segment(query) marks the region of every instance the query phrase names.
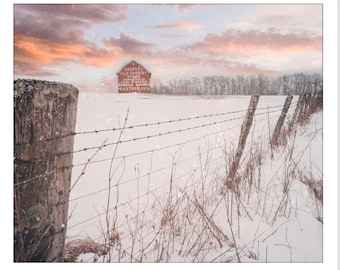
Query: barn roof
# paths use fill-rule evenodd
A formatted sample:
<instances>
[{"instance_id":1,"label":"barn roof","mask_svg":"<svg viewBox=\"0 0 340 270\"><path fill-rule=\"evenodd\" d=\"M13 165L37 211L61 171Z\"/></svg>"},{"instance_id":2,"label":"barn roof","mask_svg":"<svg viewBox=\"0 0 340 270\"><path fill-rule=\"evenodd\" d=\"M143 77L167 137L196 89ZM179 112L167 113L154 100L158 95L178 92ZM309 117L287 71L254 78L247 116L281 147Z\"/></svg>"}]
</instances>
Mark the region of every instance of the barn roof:
<instances>
[{"instance_id":1,"label":"barn roof","mask_svg":"<svg viewBox=\"0 0 340 270\"><path fill-rule=\"evenodd\" d=\"M149 73L151 74L144 66L134 60L131 61L123 66L119 71L118 73L117 71L117 75L127 66L130 64L134 63L140 66Z\"/></svg>"}]
</instances>

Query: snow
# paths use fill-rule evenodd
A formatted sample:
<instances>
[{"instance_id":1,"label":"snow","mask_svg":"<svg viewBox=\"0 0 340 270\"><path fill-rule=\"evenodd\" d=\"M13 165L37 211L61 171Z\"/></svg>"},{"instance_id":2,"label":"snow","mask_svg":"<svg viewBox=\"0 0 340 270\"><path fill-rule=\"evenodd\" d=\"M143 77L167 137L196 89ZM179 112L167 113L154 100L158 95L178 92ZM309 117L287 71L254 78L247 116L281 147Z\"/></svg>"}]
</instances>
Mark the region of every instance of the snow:
<instances>
[{"instance_id":1,"label":"snow","mask_svg":"<svg viewBox=\"0 0 340 270\"><path fill-rule=\"evenodd\" d=\"M70 219L67 225L68 239L91 237L101 243L105 242L103 235L107 232L107 224L118 232L120 244L114 243L110 255L97 257L93 254L84 254L77 260L91 263L95 257L98 261L127 262L133 261L152 262L158 261L165 262L323 262L323 225L316 217L322 217L322 205L312 195L308 187L299 180L302 176L322 181L322 113L315 114L306 126L299 127L283 146L274 149L272 159L269 141L285 100L284 96L261 96L257 108L253 123L241 161L239 173L243 177L240 185L241 195L238 201L230 190L223 194L224 181L229 163L237 146L241 126L250 100L250 96L222 96L210 97L137 94L107 94L79 93L78 110L73 160L73 168L69 210ZM295 96L288 114L288 120L292 116L298 97ZM246 173L247 165L252 169Z\"/></svg>"}]
</instances>

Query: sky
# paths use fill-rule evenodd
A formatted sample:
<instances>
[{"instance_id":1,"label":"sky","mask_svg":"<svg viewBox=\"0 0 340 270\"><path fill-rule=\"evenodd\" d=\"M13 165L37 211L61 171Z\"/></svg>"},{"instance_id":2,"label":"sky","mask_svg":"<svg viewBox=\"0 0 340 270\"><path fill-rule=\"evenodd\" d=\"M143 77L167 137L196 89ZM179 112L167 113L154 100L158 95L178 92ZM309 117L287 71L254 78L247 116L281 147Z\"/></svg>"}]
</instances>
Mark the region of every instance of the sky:
<instances>
[{"instance_id":1,"label":"sky","mask_svg":"<svg viewBox=\"0 0 340 270\"><path fill-rule=\"evenodd\" d=\"M152 73L151 85L162 83L167 84L170 80L217 75L228 76L248 76L261 74L271 76L277 76L299 72L308 74L315 73L323 74L323 4L317 4L235 4L104 4L100 5L80 4L55 5L51 4L14 4L14 79L27 78L56 81L71 83L81 91L102 92L117 92L117 72L126 64L133 60L141 64Z\"/></svg>"}]
</instances>

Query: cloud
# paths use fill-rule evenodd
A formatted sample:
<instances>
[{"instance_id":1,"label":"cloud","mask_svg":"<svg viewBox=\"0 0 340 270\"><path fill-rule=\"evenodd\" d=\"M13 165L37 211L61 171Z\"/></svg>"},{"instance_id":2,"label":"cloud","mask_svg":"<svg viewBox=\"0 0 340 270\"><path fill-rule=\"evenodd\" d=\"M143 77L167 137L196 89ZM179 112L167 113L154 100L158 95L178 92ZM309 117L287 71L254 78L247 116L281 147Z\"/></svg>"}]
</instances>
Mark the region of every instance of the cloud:
<instances>
[{"instance_id":1,"label":"cloud","mask_svg":"<svg viewBox=\"0 0 340 270\"><path fill-rule=\"evenodd\" d=\"M214 34L207 34L203 42L198 42L190 46L190 50L197 51L210 55L227 55L230 57L235 57L248 56L259 57L258 53L268 53L274 55L282 53L302 52L311 51L322 51L322 36L306 36L295 34L283 34L276 32L264 32L255 30L245 31L228 30L220 35Z\"/></svg>"},{"instance_id":2,"label":"cloud","mask_svg":"<svg viewBox=\"0 0 340 270\"><path fill-rule=\"evenodd\" d=\"M153 4L153 6L164 7L172 7L177 8L179 12L184 12L191 9L199 7L203 7L204 8L209 5L207 4Z\"/></svg>"},{"instance_id":3,"label":"cloud","mask_svg":"<svg viewBox=\"0 0 340 270\"><path fill-rule=\"evenodd\" d=\"M180 66L186 69L196 70L198 73L202 71L206 72L210 71L213 74L229 75L233 76L242 75L244 76L262 74L272 76L279 75L286 72L296 71L293 66L302 68L306 64L300 61L304 56L309 55L313 57L314 63L313 70L317 70L316 65L317 59L322 59L322 36L315 36L292 34L282 34L275 31L275 29L265 32L253 30L247 31L241 31L229 30L219 34L208 33L203 40L189 45L177 47L157 54L157 57L162 57L165 62Z\"/></svg>"},{"instance_id":4,"label":"cloud","mask_svg":"<svg viewBox=\"0 0 340 270\"><path fill-rule=\"evenodd\" d=\"M49 71L39 65L34 63L30 63L29 61L23 61L19 60L15 62L14 67L14 74L16 75L34 77L45 77L58 76L61 75L55 72Z\"/></svg>"},{"instance_id":5,"label":"cloud","mask_svg":"<svg viewBox=\"0 0 340 270\"><path fill-rule=\"evenodd\" d=\"M127 19L127 15L124 13L127 7L116 5L58 5L54 4L40 5L14 5L14 34L23 34L32 36L46 40L52 40L60 42L82 42L84 31L99 23L109 22L113 23Z\"/></svg>"},{"instance_id":6,"label":"cloud","mask_svg":"<svg viewBox=\"0 0 340 270\"><path fill-rule=\"evenodd\" d=\"M178 9L180 12L184 12L191 9L199 7L202 7L204 8L208 5L206 4L203 5L199 4L178 4Z\"/></svg>"},{"instance_id":7,"label":"cloud","mask_svg":"<svg viewBox=\"0 0 340 270\"><path fill-rule=\"evenodd\" d=\"M112 65L118 59L119 55L117 51L106 48L101 48L97 45L84 39L84 33L96 24L106 22L118 22L127 18L126 11L126 6L114 5L56 5L52 4L42 5L20 5L14 5L14 64L15 68L14 73L20 75L29 74L50 75L41 66L49 66L66 64L72 62L85 64L96 67L100 67Z\"/></svg>"},{"instance_id":8,"label":"cloud","mask_svg":"<svg viewBox=\"0 0 340 270\"><path fill-rule=\"evenodd\" d=\"M39 66L42 66L46 67L56 65L60 65L72 63L84 64L95 67L100 67L113 66L117 60L125 56L129 57L144 56L150 56L153 45L148 43L141 42L122 33L119 38L112 38L104 40L104 47L99 47L94 43L82 40L82 42L66 42L51 40L46 40L39 38L19 34L15 34L14 49L15 74L24 74L28 72L27 69L39 71Z\"/></svg>"},{"instance_id":9,"label":"cloud","mask_svg":"<svg viewBox=\"0 0 340 270\"><path fill-rule=\"evenodd\" d=\"M155 28L161 28L159 29L166 28L170 28L183 29L191 31L192 30L204 27L203 25L199 24L183 22L180 22L172 24L158 25L152 27Z\"/></svg>"},{"instance_id":10,"label":"cloud","mask_svg":"<svg viewBox=\"0 0 340 270\"><path fill-rule=\"evenodd\" d=\"M237 30L246 31L250 29L257 30L266 30L270 28L277 28L282 33L313 33L317 35L322 35L322 4L295 4L293 5L289 4L273 5L260 4L252 6L255 7L248 13L247 20L245 20L234 22L228 25L231 28Z\"/></svg>"},{"instance_id":11,"label":"cloud","mask_svg":"<svg viewBox=\"0 0 340 270\"><path fill-rule=\"evenodd\" d=\"M163 38L171 40L175 39L179 39L187 37L185 36L187 35L179 34L165 34L163 33L158 35L161 36Z\"/></svg>"},{"instance_id":12,"label":"cloud","mask_svg":"<svg viewBox=\"0 0 340 270\"><path fill-rule=\"evenodd\" d=\"M91 42L77 43L64 43L51 40L43 40L39 38L25 36L16 34L15 36L14 47L15 56L14 58L16 66L23 62L34 63L45 66L63 64L70 62L77 62L86 64L97 67L112 65L119 56L117 53L108 50L104 48L99 48Z\"/></svg>"},{"instance_id":13,"label":"cloud","mask_svg":"<svg viewBox=\"0 0 340 270\"><path fill-rule=\"evenodd\" d=\"M123 33L121 33L119 38L115 38L105 39L103 43L106 47L118 52L122 55L138 56L141 55L149 55L151 54L151 50L154 46L153 44L139 41L136 39L132 38L127 35Z\"/></svg>"},{"instance_id":14,"label":"cloud","mask_svg":"<svg viewBox=\"0 0 340 270\"><path fill-rule=\"evenodd\" d=\"M127 19L126 11L128 6L122 5L102 4L98 5L70 4L14 4L14 11L16 16L22 13L28 16L40 15L42 17L49 17L52 19L57 19L55 18L64 19L71 18L75 20L86 22L94 23L115 22L121 21Z\"/></svg>"},{"instance_id":15,"label":"cloud","mask_svg":"<svg viewBox=\"0 0 340 270\"><path fill-rule=\"evenodd\" d=\"M207 34L203 40L189 45L178 46L167 50L159 51L152 57L160 63L166 63L170 69L176 67L181 67L181 72L190 71L198 73L203 76L205 72L211 72L211 74L226 74L234 76L241 75L253 75L262 74L272 76L279 75L285 72L293 71L294 65L301 68L301 59L307 55L313 56L314 62L318 59L322 58L322 36L305 35L290 33L285 34L277 32L277 29L272 28L267 31L250 30L244 31L228 30L220 34L215 34L211 33Z\"/></svg>"}]
</instances>

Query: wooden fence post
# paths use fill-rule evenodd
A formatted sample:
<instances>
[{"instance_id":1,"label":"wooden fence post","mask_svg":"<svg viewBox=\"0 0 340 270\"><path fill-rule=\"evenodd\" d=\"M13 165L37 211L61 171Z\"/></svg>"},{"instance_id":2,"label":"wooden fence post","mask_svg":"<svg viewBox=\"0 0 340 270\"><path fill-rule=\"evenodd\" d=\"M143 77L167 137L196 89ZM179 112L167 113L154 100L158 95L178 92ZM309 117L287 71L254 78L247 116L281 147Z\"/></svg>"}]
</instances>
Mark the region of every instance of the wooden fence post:
<instances>
[{"instance_id":1,"label":"wooden fence post","mask_svg":"<svg viewBox=\"0 0 340 270\"><path fill-rule=\"evenodd\" d=\"M68 203L72 166L74 134L77 108L78 89L69 84L32 80L15 80L14 85L14 261L38 261L59 262L64 260L64 246L68 215Z\"/></svg>"},{"instance_id":2,"label":"wooden fence post","mask_svg":"<svg viewBox=\"0 0 340 270\"><path fill-rule=\"evenodd\" d=\"M277 122L271 139L272 143L272 145L276 146L278 144L278 140L283 124L290 106L293 96L292 95L288 95L286 99L280 116Z\"/></svg>"},{"instance_id":3,"label":"wooden fence post","mask_svg":"<svg viewBox=\"0 0 340 270\"><path fill-rule=\"evenodd\" d=\"M299 120L299 117L303 114L307 107L308 94L306 93L304 94L302 94L301 99L300 109L297 116Z\"/></svg>"},{"instance_id":4,"label":"wooden fence post","mask_svg":"<svg viewBox=\"0 0 340 270\"><path fill-rule=\"evenodd\" d=\"M292 130L294 125L297 121L302 110L304 99L304 94L300 94L302 95L299 95L299 98L291 120L289 124L288 129L290 131Z\"/></svg>"},{"instance_id":5,"label":"wooden fence post","mask_svg":"<svg viewBox=\"0 0 340 270\"><path fill-rule=\"evenodd\" d=\"M253 118L259 99L259 95L254 95L256 96L252 96L249 104L247 113L242 125L238 144L237 150L233 159L232 165L231 165L229 173L227 180L227 184L234 180L240 161L246 142L250 129L252 125ZM236 183L232 183L233 186Z\"/></svg>"}]
</instances>

